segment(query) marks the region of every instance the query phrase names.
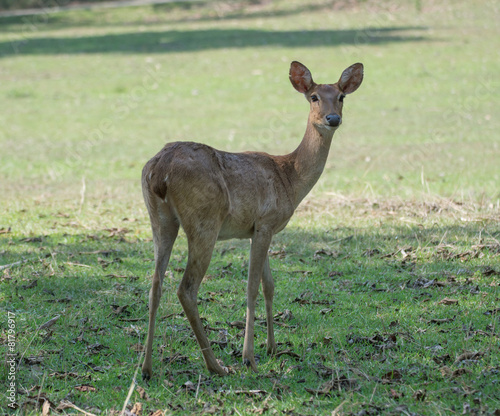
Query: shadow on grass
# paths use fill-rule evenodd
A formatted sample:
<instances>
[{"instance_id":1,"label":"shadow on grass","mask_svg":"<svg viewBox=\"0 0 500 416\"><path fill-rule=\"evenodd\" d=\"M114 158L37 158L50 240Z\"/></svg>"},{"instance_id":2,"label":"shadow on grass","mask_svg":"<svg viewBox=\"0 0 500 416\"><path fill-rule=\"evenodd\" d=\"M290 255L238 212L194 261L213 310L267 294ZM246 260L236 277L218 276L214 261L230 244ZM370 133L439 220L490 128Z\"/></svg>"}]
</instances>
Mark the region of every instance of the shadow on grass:
<instances>
[{"instance_id":1,"label":"shadow on grass","mask_svg":"<svg viewBox=\"0 0 500 416\"><path fill-rule=\"evenodd\" d=\"M301 365L301 361L319 360L318 350L326 356L343 344L350 355L377 353L371 345L349 344L351 339L361 339L359 334L372 336L385 328L378 316L380 310L387 321L401 326L398 337L413 328L415 308L420 316L430 307L425 302L432 298L437 300L450 292L464 300L472 293L479 294L472 283L467 286L434 287L431 280L422 280L416 286L411 264L398 249L407 246L432 248L431 257L416 260L417 265L424 265L422 273L451 272L479 267L474 258L439 256L438 247L449 249L453 243L459 251L469 250L481 237L482 226L474 223L423 228L416 226L407 227L398 225L366 229L345 227L311 231L291 227L276 237L272 247L285 253L284 258L274 257L271 264L277 281L275 312L290 308L295 316L278 337L288 342L279 348L298 352L298 369L284 385L299 383L315 388L321 383L310 365ZM151 241L131 239L110 231L70 235L62 233L25 238L0 236L2 263L31 259L26 264L11 269L0 282L4 303L0 310L13 311L18 315L18 333L20 345L28 345L30 349L19 370L19 379L28 386L41 384L42 371L32 372L37 358L42 359L41 367L47 373L68 374L68 368L80 378L90 374L97 389L93 398L111 394L110 386L115 386L125 374L132 374L137 357L137 343L143 343L147 325L147 293L153 268ZM207 318L212 333L224 328L233 336L226 348L233 352L222 353L214 346L215 354L242 372L238 352L244 342L229 322L244 319L245 287L244 277L248 263L248 242L229 241L217 245L212 262L213 275L201 288L199 294L200 309ZM159 383L150 389L161 388L163 377L175 377L175 386L182 388L184 382L205 372L198 348L174 293L185 263L186 243L181 237L174 249L169 270L175 270L174 279L165 279L163 302L168 304L168 315L158 318L157 327L167 335L158 337L158 343L168 340L167 348L155 347L154 364ZM337 346L321 343L322 336L312 337L305 327L321 328L329 335L330 327L345 321L347 314L354 328L340 328L341 335L333 341ZM46 383L63 391L64 398L81 381L51 378ZM37 327L49 319L61 315L55 329L38 334ZM482 309L474 312L481 328L491 321L484 313L489 304L484 301ZM251 384L263 390L262 381L245 381L236 376L229 379L238 386ZM261 367L281 365L273 358L263 355ZM456 323L449 323L459 338L464 336L459 317ZM344 277L328 276L332 266L341 266ZM326 252L333 241L340 254L335 260ZM430 330L424 341L433 346L440 339ZM302 351L311 339L320 341L312 352ZM483 350L483 337L466 343ZM263 322L257 324L259 340L264 338ZM354 320L354 310L364 311L364 319ZM404 290L399 286L411 277L413 283ZM484 252L486 261L493 260L498 254ZM421 355L426 355L413 342L408 344ZM184 361L173 362L177 352L182 353ZM377 376L388 370L369 369ZM402 357L408 350L400 340ZM318 247L325 247L324 253L317 257ZM77 396L79 406L88 399ZM497 226L490 234L497 237L499 230ZM399 365L408 368L406 357ZM472 322L471 314L466 316L467 323ZM259 345L256 350L258 354L264 349ZM293 335L298 327L299 339ZM442 311L439 318L448 317ZM365 390L373 390L371 383ZM106 366L107 371L96 370ZM491 287L480 289L493 291ZM360 309L366 303L368 308Z\"/></svg>"},{"instance_id":2,"label":"shadow on grass","mask_svg":"<svg viewBox=\"0 0 500 416\"><path fill-rule=\"evenodd\" d=\"M311 231L300 228L290 227L275 236L271 245L271 250L282 249L292 258L287 262L290 267L295 261L294 256L307 258L312 257L319 249L339 250L341 259L372 257L378 259L387 259L393 257L402 249L408 252L420 249L430 252L446 252L441 258L447 261L457 260L457 267L463 266L464 258L453 254L477 248L488 251L491 247L493 256L497 255L500 248L497 244L484 244L483 226L474 223L438 225L425 228L418 226L387 225L380 228L361 229L349 227ZM39 263L54 261L91 267L96 267L97 274L107 274L107 269L144 277L153 273L153 241L126 237L134 234L134 230L129 230L130 234L113 234L108 230L103 232L97 231L87 234L55 234L35 236L24 238L13 238L6 234L0 236L1 258L0 265L13 264L12 272L30 265L35 269ZM250 247L249 241L232 239L216 243L211 266L227 262L226 258L238 253L233 269L247 267ZM184 268L187 258L187 242L182 232L174 246L169 269ZM491 227L487 233L494 241L500 234L500 229ZM440 263L439 256L418 260L428 264ZM277 256L271 261L278 266L281 256ZM298 264L304 264L304 260L296 258ZM474 258L470 252L467 257Z\"/></svg>"},{"instance_id":3,"label":"shadow on grass","mask_svg":"<svg viewBox=\"0 0 500 416\"><path fill-rule=\"evenodd\" d=\"M93 36L63 38L39 37L0 42L0 58L15 55L41 55L107 53L168 53L189 52L216 49L278 46L285 47L331 47L342 45L384 44L398 42L412 42L428 40L426 37L404 32L424 31L423 27L399 27L373 28L368 27L364 29L275 31L250 29L214 29L183 31L176 30L140 32Z\"/></svg>"},{"instance_id":4,"label":"shadow on grass","mask_svg":"<svg viewBox=\"0 0 500 416\"><path fill-rule=\"evenodd\" d=\"M54 28L63 28L79 26L125 26L138 23L142 25L168 23L205 22L235 20L290 17L295 15L322 11L326 13L352 7L348 4L340 4L334 0L330 6L322 2L318 4L298 4L287 5L287 9L266 7L266 4L255 4L249 7L248 1L234 1L222 8L215 10L211 1L195 1L175 1L161 4L151 4L152 13L148 19L143 19L141 14L134 13L136 6L128 7L117 4L116 8L123 8L131 11L131 19L120 22L110 22L105 19L96 19L94 14L84 13L89 11L102 14L103 9L99 9L99 4L73 4L66 8L62 7L54 9L40 9L32 14L16 15L15 11L11 14L7 11L0 12L0 23L6 25L19 25L9 29L22 31L41 24L49 24ZM180 17L174 13L182 10L191 12L190 17ZM60 13L66 11L80 11L85 11L77 15Z\"/></svg>"},{"instance_id":5,"label":"shadow on grass","mask_svg":"<svg viewBox=\"0 0 500 416\"><path fill-rule=\"evenodd\" d=\"M500 252L500 245L493 243L500 233L499 228L490 228L491 243L482 244L483 226L472 223L423 228L416 226L387 225L377 229L361 229L349 227L312 231L291 227L274 237L271 247L271 267L279 286L287 285L288 277L300 272L309 279L330 280L330 271L350 280L370 279L388 285L397 285L399 280L422 275L437 273L473 273L488 267L495 274L500 273L494 260ZM146 302L152 273L154 269L152 241L125 237L97 231L91 234L66 234L62 233L24 238L14 238L4 235L0 237L1 257L0 266L12 264L3 274L0 284L6 292L24 292L28 286L30 292L40 292L50 286L62 298L67 291L75 292L72 281L76 278L82 287L88 284L102 288L110 287L119 282L127 282L135 287L134 291ZM234 285L235 281L244 282L247 274L250 244L245 240L227 240L216 244L207 275L224 285ZM168 269L174 278L170 284L177 286L181 279L187 261L187 244L185 235L180 235L174 246ZM90 292L76 290L75 297L84 302ZM32 280L39 280L37 287L32 288L26 282ZM207 290L201 285L200 296ZM286 294L293 297L299 294Z\"/></svg>"}]
</instances>

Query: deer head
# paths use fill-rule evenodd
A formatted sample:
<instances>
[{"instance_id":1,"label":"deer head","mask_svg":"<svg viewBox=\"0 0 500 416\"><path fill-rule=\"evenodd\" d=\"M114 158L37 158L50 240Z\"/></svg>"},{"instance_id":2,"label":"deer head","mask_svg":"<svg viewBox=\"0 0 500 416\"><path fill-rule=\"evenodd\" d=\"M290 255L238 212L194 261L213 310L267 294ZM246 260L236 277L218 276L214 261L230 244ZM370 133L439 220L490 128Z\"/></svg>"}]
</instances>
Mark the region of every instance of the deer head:
<instances>
[{"instance_id":1,"label":"deer head","mask_svg":"<svg viewBox=\"0 0 500 416\"><path fill-rule=\"evenodd\" d=\"M334 84L316 84L313 80L311 73L306 66L294 60L291 64L289 76L291 83L297 91L304 94L306 98L310 103L310 108L309 121L320 131L324 130L332 132L336 130L342 122L342 111L344 99L347 95L357 90L361 84L363 79L363 65L359 63L354 64L344 70L338 82Z\"/></svg>"}]
</instances>

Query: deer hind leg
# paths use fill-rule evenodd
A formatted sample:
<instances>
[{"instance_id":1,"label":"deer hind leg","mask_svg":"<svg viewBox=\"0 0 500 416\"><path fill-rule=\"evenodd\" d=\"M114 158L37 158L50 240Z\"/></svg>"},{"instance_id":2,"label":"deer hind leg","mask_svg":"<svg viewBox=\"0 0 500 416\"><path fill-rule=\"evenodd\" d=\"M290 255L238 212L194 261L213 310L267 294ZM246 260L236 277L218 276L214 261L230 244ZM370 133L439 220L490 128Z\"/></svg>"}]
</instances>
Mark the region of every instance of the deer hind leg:
<instances>
[{"instance_id":1,"label":"deer hind leg","mask_svg":"<svg viewBox=\"0 0 500 416\"><path fill-rule=\"evenodd\" d=\"M256 300L261 279L262 280L267 257L267 254L273 233L267 232L263 229L257 229L254 234L251 246L249 270L247 290L247 307L246 326L243 353L243 363L257 373L257 368L254 355L254 324ZM266 286L268 295L270 289L268 280L266 278ZM266 297L266 312L268 304ZM272 310L271 312L271 320L272 318Z\"/></svg>"},{"instance_id":2,"label":"deer hind leg","mask_svg":"<svg viewBox=\"0 0 500 416\"><path fill-rule=\"evenodd\" d=\"M149 295L149 322L145 356L142 368L142 376L144 380L149 380L152 376L152 351L154 336L156 314L158 309L162 293L162 286L165 274L175 240L178 234L179 225L175 217L166 205L162 203L158 204L153 202L148 201L147 205L150 215L153 235L155 258L155 270L153 276L151 289Z\"/></svg>"},{"instance_id":3,"label":"deer hind leg","mask_svg":"<svg viewBox=\"0 0 500 416\"><path fill-rule=\"evenodd\" d=\"M269 258L267 254L262 275L262 280L263 292L265 300L266 315L267 331L267 350L268 354L273 355L276 353L277 349L275 340L274 336L273 321L273 307L274 287L274 283L269 263Z\"/></svg>"},{"instance_id":4,"label":"deer hind leg","mask_svg":"<svg viewBox=\"0 0 500 416\"><path fill-rule=\"evenodd\" d=\"M210 262L215 243L218 235L218 231L211 228L210 230L197 230L191 233L190 230L185 230L188 240L188 246L189 254L185 272L177 292L178 297L195 335L203 355L208 370L212 373L222 376L227 375L226 371L219 365L211 348L200 318L197 302L197 296L199 288Z\"/></svg>"}]
</instances>

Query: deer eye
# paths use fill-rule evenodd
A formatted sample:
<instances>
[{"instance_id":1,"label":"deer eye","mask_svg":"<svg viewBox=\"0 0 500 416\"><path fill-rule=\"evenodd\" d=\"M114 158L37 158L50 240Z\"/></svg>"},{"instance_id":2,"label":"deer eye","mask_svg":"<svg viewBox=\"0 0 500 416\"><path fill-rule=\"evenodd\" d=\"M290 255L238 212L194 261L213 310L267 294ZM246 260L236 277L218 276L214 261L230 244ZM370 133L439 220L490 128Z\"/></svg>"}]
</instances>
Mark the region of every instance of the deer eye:
<instances>
[{"instance_id":1,"label":"deer eye","mask_svg":"<svg viewBox=\"0 0 500 416\"><path fill-rule=\"evenodd\" d=\"M339 99L340 102L343 102L345 97L345 94L341 94L338 99Z\"/></svg>"},{"instance_id":2,"label":"deer eye","mask_svg":"<svg viewBox=\"0 0 500 416\"><path fill-rule=\"evenodd\" d=\"M311 101L315 102L319 101L319 99L317 95L311 95Z\"/></svg>"}]
</instances>

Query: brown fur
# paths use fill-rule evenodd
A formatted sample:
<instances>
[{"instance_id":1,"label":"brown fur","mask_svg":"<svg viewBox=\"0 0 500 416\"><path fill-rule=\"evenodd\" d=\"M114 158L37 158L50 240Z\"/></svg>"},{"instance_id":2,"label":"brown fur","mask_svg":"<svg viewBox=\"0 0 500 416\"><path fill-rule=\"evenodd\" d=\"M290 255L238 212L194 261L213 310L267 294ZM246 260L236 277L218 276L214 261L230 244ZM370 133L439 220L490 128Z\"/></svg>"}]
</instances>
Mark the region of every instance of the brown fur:
<instances>
[{"instance_id":1,"label":"brown fur","mask_svg":"<svg viewBox=\"0 0 500 416\"><path fill-rule=\"evenodd\" d=\"M285 227L298 205L316 182L324 169L332 137L336 127L329 126L326 116L334 114L342 117L342 103L338 98L356 90L362 81L363 69L360 63L346 69L337 84L315 84L308 69L298 62L291 62L290 79L295 88L306 96L311 105L306 132L302 141L295 151L281 157L258 152L231 153L217 150L207 145L190 142L169 143L144 166L142 177L143 194L152 225L156 264L150 296L150 311L148 336L142 377L149 379L152 375L152 346L156 314L161 295L161 286L178 229L182 226L187 236L189 253L185 272L177 293L186 315L192 327L203 354L208 370L223 376L225 371L216 360L202 326L197 307L197 292L209 264L216 240L235 238L251 238L251 247L247 297L247 316L243 356L244 363L257 371L254 355L254 328L255 304L259 286L262 281L267 317L267 350L272 354L277 350L274 339L272 307L274 288L267 252L273 236Z\"/></svg>"}]
</instances>

